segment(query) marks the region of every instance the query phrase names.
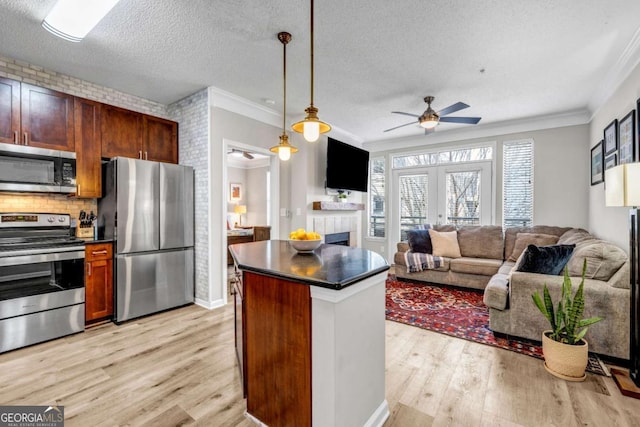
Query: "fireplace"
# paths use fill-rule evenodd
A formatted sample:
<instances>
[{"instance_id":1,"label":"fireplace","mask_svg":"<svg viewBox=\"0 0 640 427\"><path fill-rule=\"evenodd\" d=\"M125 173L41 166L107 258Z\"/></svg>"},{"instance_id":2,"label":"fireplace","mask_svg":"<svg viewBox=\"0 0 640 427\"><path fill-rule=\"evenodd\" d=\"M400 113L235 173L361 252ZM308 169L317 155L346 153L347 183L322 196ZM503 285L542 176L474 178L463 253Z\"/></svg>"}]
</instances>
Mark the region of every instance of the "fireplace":
<instances>
[{"instance_id":1,"label":"fireplace","mask_svg":"<svg viewBox=\"0 0 640 427\"><path fill-rule=\"evenodd\" d=\"M326 234L325 237L325 243L330 244L334 244L338 245L349 246L349 232L339 232L341 233L336 233Z\"/></svg>"}]
</instances>

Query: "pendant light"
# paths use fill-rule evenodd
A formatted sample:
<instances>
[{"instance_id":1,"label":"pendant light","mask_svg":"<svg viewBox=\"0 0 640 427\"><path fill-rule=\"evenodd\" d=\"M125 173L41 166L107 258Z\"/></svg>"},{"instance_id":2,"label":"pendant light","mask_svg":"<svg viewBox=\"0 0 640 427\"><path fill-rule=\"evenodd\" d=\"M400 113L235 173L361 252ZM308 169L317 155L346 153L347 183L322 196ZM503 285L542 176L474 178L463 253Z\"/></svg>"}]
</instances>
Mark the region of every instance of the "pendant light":
<instances>
[{"instance_id":1,"label":"pendant light","mask_svg":"<svg viewBox=\"0 0 640 427\"><path fill-rule=\"evenodd\" d=\"M277 36L279 41L283 44L283 126L282 135L279 136L280 142L277 146L270 148L270 151L278 154L281 161L288 161L292 153L295 153L299 150L295 147L290 145L288 141L288 136L286 133L286 45L291 39L291 34L286 32L280 32Z\"/></svg>"},{"instance_id":2,"label":"pendant light","mask_svg":"<svg viewBox=\"0 0 640 427\"><path fill-rule=\"evenodd\" d=\"M311 77L311 97L310 106L304 110L307 114L305 119L292 125L292 128L295 132L302 133L305 139L309 142L316 142L321 133L329 132L332 129L330 125L321 121L317 116L318 110L313 104L314 94L314 0L311 0L310 27L310 47L311 69L310 75Z\"/></svg>"}]
</instances>

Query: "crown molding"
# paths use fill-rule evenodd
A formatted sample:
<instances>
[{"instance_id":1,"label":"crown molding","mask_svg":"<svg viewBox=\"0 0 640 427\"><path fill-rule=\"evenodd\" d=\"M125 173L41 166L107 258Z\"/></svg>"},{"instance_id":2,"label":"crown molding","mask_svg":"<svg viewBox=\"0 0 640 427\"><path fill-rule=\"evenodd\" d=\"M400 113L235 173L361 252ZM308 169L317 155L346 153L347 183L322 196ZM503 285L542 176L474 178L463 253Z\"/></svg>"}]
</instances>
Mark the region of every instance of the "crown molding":
<instances>
[{"instance_id":1,"label":"crown molding","mask_svg":"<svg viewBox=\"0 0 640 427\"><path fill-rule=\"evenodd\" d=\"M586 110L579 110L562 113L484 124L466 128L434 133L429 135L421 135L399 138L373 141L364 143L363 148L372 152L395 150L420 146L482 138L493 138L497 135L501 135L535 131L562 127L586 124L590 122L590 113Z\"/></svg>"},{"instance_id":2,"label":"crown molding","mask_svg":"<svg viewBox=\"0 0 640 427\"><path fill-rule=\"evenodd\" d=\"M208 88L208 98L209 106L223 109L279 128L281 124L281 115L275 111L259 104L218 88L212 86Z\"/></svg>"},{"instance_id":3,"label":"crown molding","mask_svg":"<svg viewBox=\"0 0 640 427\"><path fill-rule=\"evenodd\" d=\"M640 62L640 28L638 28L631 40L621 55L616 62L610 69L602 83L595 90L588 103L588 108L591 113L590 120L596 115L598 111L615 92L620 85L625 81Z\"/></svg>"}]
</instances>

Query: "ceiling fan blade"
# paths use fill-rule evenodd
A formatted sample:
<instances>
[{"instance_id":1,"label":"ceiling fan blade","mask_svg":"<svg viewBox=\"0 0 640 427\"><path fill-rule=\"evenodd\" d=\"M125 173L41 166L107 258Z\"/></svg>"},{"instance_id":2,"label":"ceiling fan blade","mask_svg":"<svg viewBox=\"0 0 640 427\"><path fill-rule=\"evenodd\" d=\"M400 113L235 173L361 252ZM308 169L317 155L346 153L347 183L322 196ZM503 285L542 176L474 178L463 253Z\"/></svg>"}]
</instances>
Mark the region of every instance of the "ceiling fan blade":
<instances>
[{"instance_id":1,"label":"ceiling fan blade","mask_svg":"<svg viewBox=\"0 0 640 427\"><path fill-rule=\"evenodd\" d=\"M390 131L406 126L414 124L418 124L417 123L416 121L411 121L413 122L408 123L398 126L384 130L383 132L387 132Z\"/></svg>"},{"instance_id":2,"label":"ceiling fan blade","mask_svg":"<svg viewBox=\"0 0 640 427\"><path fill-rule=\"evenodd\" d=\"M482 119L479 117L442 117L438 120L441 122L455 123L466 124L476 124Z\"/></svg>"},{"instance_id":3,"label":"ceiling fan blade","mask_svg":"<svg viewBox=\"0 0 640 427\"><path fill-rule=\"evenodd\" d=\"M451 105L437 112L441 117L461 110L469 107L470 106L462 102L458 102L456 103Z\"/></svg>"},{"instance_id":4,"label":"ceiling fan blade","mask_svg":"<svg viewBox=\"0 0 640 427\"><path fill-rule=\"evenodd\" d=\"M418 115L410 113L396 111L392 111L392 113L396 114L400 114L409 116L418 118L421 115Z\"/></svg>"},{"instance_id":5,"label":"ceiling fan blade","mask_svg":"<svg viewBox=\"0 0 640 427\"><path fill-rule=\"evenodd\" d=\"M251 153L244 151L243 152L243 156L248 159L250 160L254 159L254 157Z\"/></svg>"}]
</instances>

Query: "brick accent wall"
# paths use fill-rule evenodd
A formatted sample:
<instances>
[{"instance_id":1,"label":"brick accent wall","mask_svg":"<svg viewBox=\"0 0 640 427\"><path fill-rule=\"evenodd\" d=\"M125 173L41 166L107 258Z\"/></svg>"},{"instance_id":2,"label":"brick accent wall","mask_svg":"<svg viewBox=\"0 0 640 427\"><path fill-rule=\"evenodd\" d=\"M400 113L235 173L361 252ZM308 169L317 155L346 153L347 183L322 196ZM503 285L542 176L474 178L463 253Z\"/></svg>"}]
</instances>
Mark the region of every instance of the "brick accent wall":
<instances>
[{"instance_id":1,"label":"brick accent wall","mask_svg":"<svg viewBox=\"0 0 640 427\"><path fill-rule=\"evenodd\" d=\"M97 214L97 206L96 199L80 199L69 197L65 194L35 193L12 193L0 192L0 212L17 212L40 213L66 213L71 214L72 218L77 219L79 214L80 210L84 210L88 213L92 211Z\"/></svg>"},{"instance_id":2,"label":"brick accent wall","mask_svg":"<svg viewBox=\"0 0 640 427\"><path fill-rule=\"evenodd\" d=\"M180 164L192 166L195 172L195 258L196 284L196 298L208 302L210 298L209 291L209 258L208 254L209 240L209 228L207 222L209 208L208 161L208 93L205 89L177 102L169 105L167 109L170 119L179 122L179 154Z\"/></svg>"}]
</instances>

